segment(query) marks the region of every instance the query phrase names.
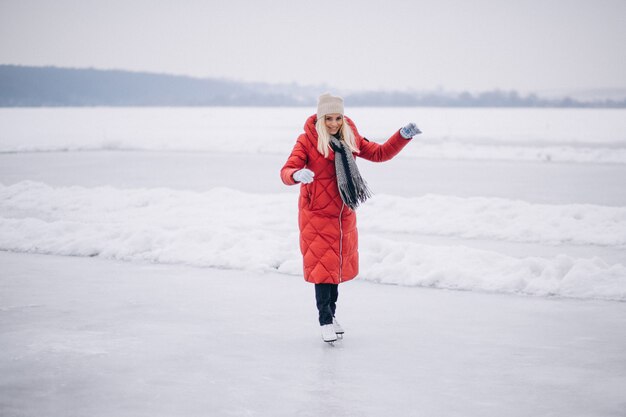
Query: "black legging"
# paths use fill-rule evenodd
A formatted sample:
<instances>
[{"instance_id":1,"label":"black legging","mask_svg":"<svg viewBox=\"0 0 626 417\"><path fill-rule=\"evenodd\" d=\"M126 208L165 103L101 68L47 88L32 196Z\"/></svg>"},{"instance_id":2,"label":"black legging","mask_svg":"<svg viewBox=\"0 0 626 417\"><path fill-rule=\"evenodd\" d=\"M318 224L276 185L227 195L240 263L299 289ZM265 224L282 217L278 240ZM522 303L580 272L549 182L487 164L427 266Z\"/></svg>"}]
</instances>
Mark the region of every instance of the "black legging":
<instances>
[{"instance_id":1,"label":"black legging","mask_svg":"<svg viewBox=\"0 0 626 417\"><path fill-rule=\"evenodd\" d=\"M336 304L338 297L338 284L315 284L315 290L317 307L319 312L319 321L320 325L332 324L336 309Z\"/></svg>"}]
</instances>

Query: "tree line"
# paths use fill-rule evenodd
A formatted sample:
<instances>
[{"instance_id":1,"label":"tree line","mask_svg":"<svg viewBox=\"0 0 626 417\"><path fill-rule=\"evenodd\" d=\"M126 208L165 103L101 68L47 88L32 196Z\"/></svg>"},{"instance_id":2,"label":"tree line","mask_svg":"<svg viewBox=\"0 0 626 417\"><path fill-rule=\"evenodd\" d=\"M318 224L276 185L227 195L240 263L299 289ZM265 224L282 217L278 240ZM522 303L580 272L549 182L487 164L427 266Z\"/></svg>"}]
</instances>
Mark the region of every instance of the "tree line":
<instances>
[{"instance_id":1,"label":"tree line","mask_svg":"<svg viewBox=\"0 0 626 417\"><path fill-rule=\"evenodd\" d=\"M0 65L0 106L7 107L68 106L312 106L324 87L314 86L301 86L297 84L276 84L241 82L225 79L205 78L116 70L82 69L51 67L36 67L9 65ZM344 98L352 106L419 106L442 107L576 107L621 108L626 107L626 98L619 100L582 101L569 98L547 99L534 94L522 95L515 91L494 90L480 93L460 92L456 93L446 92L372 91L344 93Z\"/></svg>"}]
</instances>

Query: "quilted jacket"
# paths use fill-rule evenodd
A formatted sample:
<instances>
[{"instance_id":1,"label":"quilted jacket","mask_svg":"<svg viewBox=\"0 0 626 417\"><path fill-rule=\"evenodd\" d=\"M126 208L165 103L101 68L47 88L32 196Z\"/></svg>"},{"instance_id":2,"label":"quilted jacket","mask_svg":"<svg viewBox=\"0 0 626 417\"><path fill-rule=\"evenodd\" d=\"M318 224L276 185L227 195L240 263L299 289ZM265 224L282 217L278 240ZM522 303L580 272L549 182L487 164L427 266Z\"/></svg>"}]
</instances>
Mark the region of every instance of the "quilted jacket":
<instances>
[{"instance_id":1,"label":"quilted jacket","mask_svg":"<svg viewBox=\"0 0 626 417\"><path fill-rule=\"evenodd\" d=\"M337 284L354 278L358 273L359 264L358 257L358 236L355 212L342 202L336 180L333 149L329 150L329 156L325 158L317 149L316 115L312 115L306 120L303 133L299 136L291 153L280 173L282 181L289 186L297 183L293 178L294 172L306 167L315 173L314 181L308 184L301 184L298 203L299 211L298 220L300 232L300 247L303 257L304 277L306 281L313 283L332 283ZM409 141L403 138L398 131L394 134L382 145L367 140L359 134L353 122L345 116L344 120L353 129L359 153L354 155L375 162L387 161L398 154Z\"/></svg>"}]
</instances>

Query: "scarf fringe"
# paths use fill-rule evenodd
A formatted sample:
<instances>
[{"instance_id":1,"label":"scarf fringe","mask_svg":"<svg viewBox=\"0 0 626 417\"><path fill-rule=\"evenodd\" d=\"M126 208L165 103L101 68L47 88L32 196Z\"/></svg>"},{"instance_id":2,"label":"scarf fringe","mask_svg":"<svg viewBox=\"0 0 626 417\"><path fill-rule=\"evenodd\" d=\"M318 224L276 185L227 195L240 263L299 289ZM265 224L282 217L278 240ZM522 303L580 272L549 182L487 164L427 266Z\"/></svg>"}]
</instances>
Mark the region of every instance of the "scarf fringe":
<instances>
[{"instance_id":1,"label":"scarf fringe","mask_svg":"<svg viewBox=\"0 0 626 417\"><path fill-rule=\"evenodd\" d=\"M335 153L335 164L338 188L342 199L344 203L354 210L362 203L372 196L372 192L368 187L366 182L361 176L351 151L344 142L339 140L335 137L331 137L331 145Z\"/></svg>"}]
</instances>

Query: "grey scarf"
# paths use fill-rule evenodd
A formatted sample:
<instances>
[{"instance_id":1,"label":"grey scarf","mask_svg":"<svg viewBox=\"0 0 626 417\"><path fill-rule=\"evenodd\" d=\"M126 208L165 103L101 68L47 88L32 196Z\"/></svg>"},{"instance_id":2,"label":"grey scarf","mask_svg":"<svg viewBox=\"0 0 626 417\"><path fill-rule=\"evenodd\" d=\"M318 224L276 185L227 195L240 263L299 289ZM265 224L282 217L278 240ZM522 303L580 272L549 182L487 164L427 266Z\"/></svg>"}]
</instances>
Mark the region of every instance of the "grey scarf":
<instances>
[{"instance_id":1,"label":"grey scarf","mask_svg":"<svg viewBox=\"0 0 626 417\"><path fill-rule=\"evenodd\" d=\"M357 208L359 204L365 202L372 195L364 179L361 177L352 152L344 141L338 139L334 136L331 136L330 141L331 146L335 153L335 164L338 188L343 202L353 210Z\"/></svg>"}]
</instances>

